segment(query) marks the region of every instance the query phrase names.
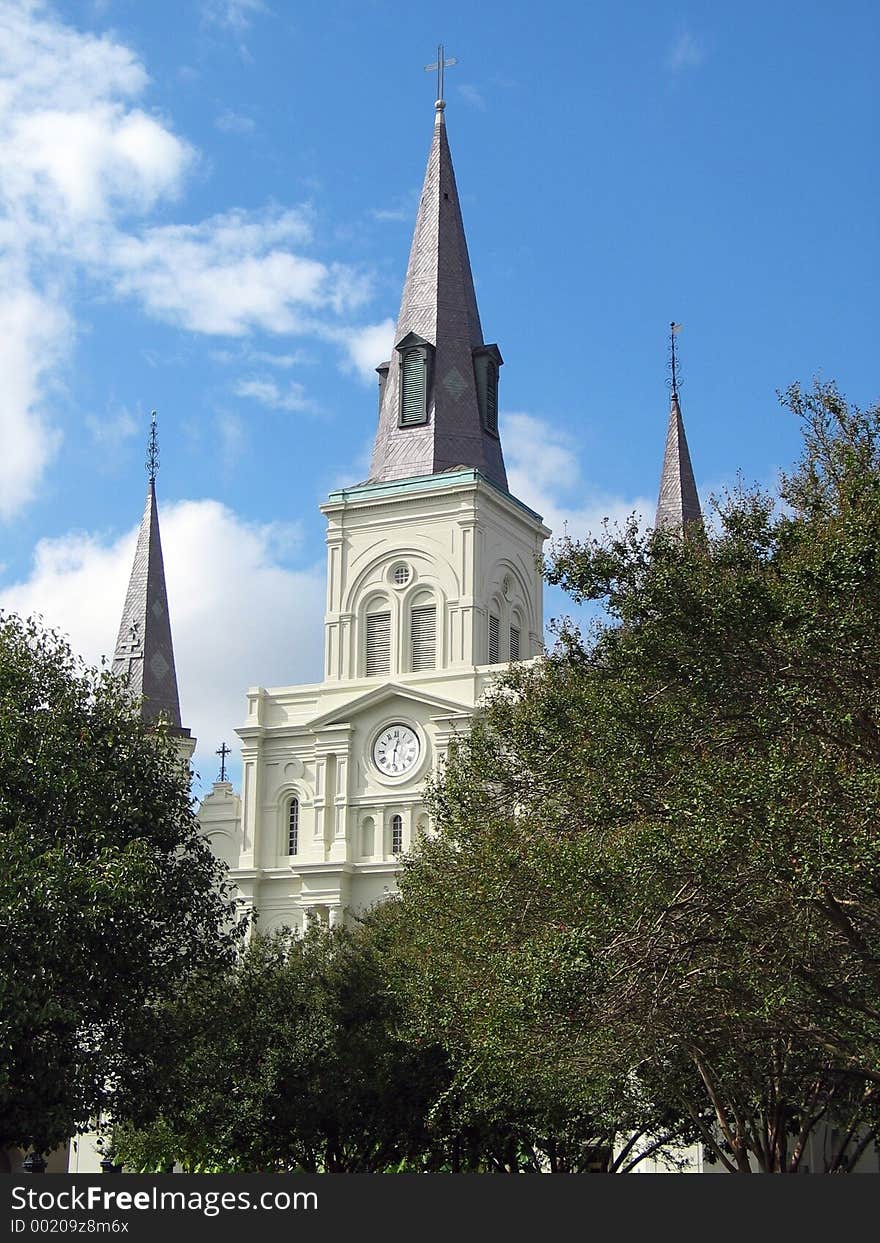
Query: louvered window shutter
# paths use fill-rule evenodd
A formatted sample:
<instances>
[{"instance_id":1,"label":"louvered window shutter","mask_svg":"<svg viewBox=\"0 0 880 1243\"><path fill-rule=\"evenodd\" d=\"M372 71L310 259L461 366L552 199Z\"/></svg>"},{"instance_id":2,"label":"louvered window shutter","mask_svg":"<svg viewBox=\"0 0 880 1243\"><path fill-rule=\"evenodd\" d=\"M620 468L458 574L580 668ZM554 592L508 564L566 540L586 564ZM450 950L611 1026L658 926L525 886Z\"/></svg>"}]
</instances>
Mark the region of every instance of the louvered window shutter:
<instances>
[{"instance_id":1,"label":"louvered window shutter","mask_svg":"<svg viewBox=\"0 0 880 1243\"><path fill-rule=\"evenodd\" d=\"M419 424L426 420L426 397L427 361L426 352L423 348L409 349L401 357L401 425Z\"/></svg>"},{"instance_id":2,"label":"louvered window shutter","mask_svg":"<svg viewBox=\"0 0 880 1243\"><path fill-rule=\"evenodd\" d=\"M497 403L498 387L498 371L494 363L488 362L486 378L486 424L489 430L496 432L498 423Z\"/></svg>"},{"instance_id":3,"label":"louvered window shutter","mask_svg":"<svg viewBox=\"0 0 880 1243\"><path fill-rule=\"evenodd\" d=\"M436 606L413 607L411 617L411 667L413 671L435 668L436 650Z\"/></svg>"},{"instance_id":4,"label":"louvered window shutter","mask_svg":"<svg viewBox=\"0 0 880 1243\"><path fill-rule=\"evenodd\" d=\"M366 621L367 628L366 659L366 677L372 677L390 673L390 612L368 614Z\"/></svg>"},{"instance_id":5,"label":"louvered window shutter","mask_svg":"<svg viewBox=\"0 0 880 1243\"><path fill-rule=\"evenodd\" d=\"M490 615L488 633L489 646L488 663L495 664L499 662L499 645L500 627L499 620L495 615Z\"/></svg>"},{"instance_id":6,"label":"louvered window shutter","mask_svg":"<svg viewBox=\"0 0 880 1243\"><path fill-rule=\"evenodd\" d=\"M520 632L518 628L510 627L510 661L518 661L520 658Z\"/></svg>"},{"instance_id":7,"label":"louvered window shutter","mask_svg":"<svg viewBox=\"0 0 880 1243\"><path fill-rule=\"evenodd\" d=\"M298 837L299 805L298 800L295 796L290 802L288 822L288 849L287 853L292 856L298 854Z\"/></svg>"}]
</instances>

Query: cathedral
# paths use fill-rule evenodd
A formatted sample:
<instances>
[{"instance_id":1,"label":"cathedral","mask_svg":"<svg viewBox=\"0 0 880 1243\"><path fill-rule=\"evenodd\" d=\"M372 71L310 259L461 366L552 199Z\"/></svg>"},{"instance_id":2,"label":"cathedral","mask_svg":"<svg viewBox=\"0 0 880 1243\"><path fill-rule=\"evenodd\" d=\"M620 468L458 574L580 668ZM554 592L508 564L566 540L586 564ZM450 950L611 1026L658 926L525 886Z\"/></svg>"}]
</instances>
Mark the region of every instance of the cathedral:
<instances>
[{"instance_id":1,"label":"cathedral","mask_svg":"<svg viewBox=\"0 0 880 1243\"><path fill-rule=\"evenodd\" d=\"M439 98L390 360L378 366L378 422L368 479L330 494L322 509L327 521L327 575L323 680L318 684L249 689L241 728L242 790L221 779L201 803L199 822L264 932L284 925L301 930L309 918L332 925L392 894L400 860L430 828L422 791L497 673L511 662L537 657L543 649L541 553L550 532L541 517L509 492L498 420L499 346L484 340L447 134L444 101ZM155 493L155 435L152 431L148 496L114 658L114 669L127 675L147 717L166 716L187 759L195 744L181 723ZM675 527L700 519L700 508L674 381L656 522Z\"/></svg>"},{"instance_id":2,"label":"cathedral","mask_svg":"<svg viewBox=\"0 0 880 1243\"><path fill-rule=\"evenodd\" d=\"M286 926L301 931L310 919L332 926L392 895L402 857L431 829L423 790L497 674L513 662L539 657L543 649L541 555L550 532L539 515L509 492L498 420L499 346L484 342L441 100L436 101L433 132L390 359L378 369L378 421L368 479L331 493L325 502L327 561L323 681L313 684L249 689L241 727L242 789L238 793L222 772L198 811L201 827L264 931ZM147 497L112 667L127 676L146 720L165 719L187 763L196 743L181 721L155 484L158 458L154 422L150 438ZM655 525L681 531L702 518L676 387L674 323L672 389ZM99 1155L86 1139L71 1144L70 1170L97 1169ZM709 1171L701 1144L679 1153L683 1170ZM666 1168L656 1155L640 1163L639 1172L661 1172ZM810 1168L822 1167L812 1148L822 1136L810 1138ZM859 1167L877 1169L876 1154Z\"/></svg>"}]
</instances>

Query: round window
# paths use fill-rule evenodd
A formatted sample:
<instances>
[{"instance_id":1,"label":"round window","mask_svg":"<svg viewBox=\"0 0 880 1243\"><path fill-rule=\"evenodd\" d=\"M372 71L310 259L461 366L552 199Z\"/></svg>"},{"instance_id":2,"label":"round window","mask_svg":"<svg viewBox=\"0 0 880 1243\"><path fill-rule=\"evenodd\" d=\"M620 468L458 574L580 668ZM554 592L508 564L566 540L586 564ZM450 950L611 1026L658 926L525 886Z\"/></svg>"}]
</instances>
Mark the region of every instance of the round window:
<instances>
[{"instance_id":1,"label":"round window","mask_svg":"<svg viewBox=\"0 0 880 1243\"><path fill-rule=\"evenodd\" d=\"M397 563L391 567L390 574L390 579L393 585L397 587L407 586L412 576L411 568L405 563Z\"/></svg>"}]
</instances>

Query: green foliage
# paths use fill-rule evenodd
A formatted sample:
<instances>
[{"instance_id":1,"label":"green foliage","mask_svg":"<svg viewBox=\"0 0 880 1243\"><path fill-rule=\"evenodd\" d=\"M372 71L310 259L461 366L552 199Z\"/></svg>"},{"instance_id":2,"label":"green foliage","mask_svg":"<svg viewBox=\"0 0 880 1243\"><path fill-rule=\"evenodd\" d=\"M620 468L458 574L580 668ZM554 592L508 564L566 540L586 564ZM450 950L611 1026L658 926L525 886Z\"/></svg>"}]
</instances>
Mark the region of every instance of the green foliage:
<instances>
[{"instance_id":1,"label":"green foliage","mask_svg":"<svg viewBox=\"0 0 880 1243\"><path fill-rule=\"evenodd\" d=\"M803 422L804 457L780 487L781 506L762 493L739 490L718 505L717 529L641 533L634 522L585 544L562 540L547 563L547 577L579 600L603 601L610 619L586 637L564 626L556 650L543 662L510 670L455 751L432 797L440 834L404 871L400 920L412 932L404 985L426 1031L433 1024L446 1044L530 1098L557 1099L615 1133L698 1134L727 1169L797 1170L812 1132L829 1120L842 1137L829 1165L847 1170L874 1133L880 1068L880 647L880 410L851 411L833 387L817 385L810 394L791 389L784 400Z\"/></svg>"},{"instance_id":2,"label":"green foliage","mask_svg":"<svg viewBox=\"0 0 880 1243\"><path fill-rule=\"evenodd\" d=\"M48 1150L85 1126L139 1075L142 1014L195 970L230 953L237 937L233 926L234 906L224 889L223 871L200 834L189 804L188 777L169 737L149 730L133 712L127 692L107 674L85 669L59 637L13 615L0 615L0 925L4 946L0 992L0 1144Z\"/></svg>"},{"instance_id":3,"label":"green foliage","mask_svg":"<svg viewBox=\"0 0 880 1243\"><path fill-rule=\"evenodd\" d=\"M162 1167L174 1159L189 1170L365 1172L418 1164L429 1143L425 1116L445 1078L445 1061L436 1046L423 1047L401 1040L396 1030L397 1008L388 992L379 950L369 931L312 928L301 938L284 933L254 937L234 969L203 978L155 1015L166 1042L162 1097L147 1110L142 1099L117 1116L113 1148L128 1165Z\"/></svg>"},{"instance_id":4,"label":"green foliage","mask_svg":"<svg viewBox=\"0 0 880 1243\"><path fill-rule=\"evenodd\" d=\"M113 1153L128 1169L161 1170L174 1163L191 1172L507 1172L586 1169L607 1158L581 1117L502 1087L442 1047L431 1031L419 1032L404 1008L398 991L402 932L393 902L378 909L354 928L310 928L302 938L283 933L254 937L234 969L199 979L155 1016L165 1040L164 1064L156 1069L152 1082L161 1084L161 1095L142 1095L117 1114L112 1136Z\"/></svg>"}]
</instances>

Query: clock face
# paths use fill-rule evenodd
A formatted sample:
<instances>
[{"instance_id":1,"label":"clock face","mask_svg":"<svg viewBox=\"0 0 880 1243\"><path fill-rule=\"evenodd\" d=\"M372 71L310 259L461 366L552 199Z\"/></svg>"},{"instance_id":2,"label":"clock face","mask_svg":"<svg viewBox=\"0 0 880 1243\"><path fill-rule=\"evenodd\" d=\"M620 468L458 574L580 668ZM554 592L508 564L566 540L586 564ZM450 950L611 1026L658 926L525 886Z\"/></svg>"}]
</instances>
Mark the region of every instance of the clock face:
<instances>
[{"instance_id":1,"label":"clock face","mask_svg":"<svg viewBox=\"0 0 880 1243\"><path fill-rule=\"evenodd\" d=\"M413 768L418 760L420 752L420 744L418 736L412 728L403 724L395 723L385 728L375 739L372 750L373 760L377 769L383 774L396 777L404 774Z\"/></svg>"}]
</instances>

